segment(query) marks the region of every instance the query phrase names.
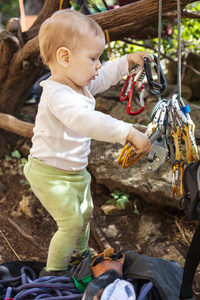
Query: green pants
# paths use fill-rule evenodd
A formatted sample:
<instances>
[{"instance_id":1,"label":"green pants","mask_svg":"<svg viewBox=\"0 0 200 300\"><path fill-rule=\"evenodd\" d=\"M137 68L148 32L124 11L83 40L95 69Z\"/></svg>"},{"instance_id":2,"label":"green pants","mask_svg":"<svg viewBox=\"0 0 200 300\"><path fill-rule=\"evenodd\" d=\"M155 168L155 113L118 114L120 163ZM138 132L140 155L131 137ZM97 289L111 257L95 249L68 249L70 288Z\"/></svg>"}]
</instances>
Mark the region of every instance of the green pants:
<instances>
[{"instance_id":1,"label":"green pants","mask_svg":"<svg viewBox=\"0 0 200 300\"><path fill-rule=\"evenodd\" d=\"M27 179L30 183L32 189L35 195L57 223L58 229L52 238L50 243L46 267L48 271L53 270L66 270L73 251L76 250L79 254L87 249L90 230L89 224L93 208L93 204L90 191L91 176L86 169L83 170L79 173L68 172L64 170L53 167L30 156L24 168L24 173Z\"/></svg>"}]
</instances>

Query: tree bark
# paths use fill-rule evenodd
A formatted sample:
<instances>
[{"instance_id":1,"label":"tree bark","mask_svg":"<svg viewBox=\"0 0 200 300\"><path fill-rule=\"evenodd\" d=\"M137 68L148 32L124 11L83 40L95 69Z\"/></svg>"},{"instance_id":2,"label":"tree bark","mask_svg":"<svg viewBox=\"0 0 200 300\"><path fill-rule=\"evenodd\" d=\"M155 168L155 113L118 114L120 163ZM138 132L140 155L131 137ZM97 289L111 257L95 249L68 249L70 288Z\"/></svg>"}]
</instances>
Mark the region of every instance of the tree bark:
<instances>
[{"instance_id":1,"label":"tree bark","mask_svg":"<svg viewBox=\"0 0 200 300\"><path fill-rule=\"evenodd\" d=\"M144 20L148 20L149 23L153 24L157 22L158 18L158 12L159 0L142 0L137 2L121 7L117 9L108 11L104 13L99 13L91 16L102 28L103 30L128 24L137 24L139 28L143 28ZM177 6L177 1L171 0L163 1L162 10L162 14L176 10ZM188 3L195 2L191 0L184 0L180 2L182 10Z\"/></svg>"}]
</instances>

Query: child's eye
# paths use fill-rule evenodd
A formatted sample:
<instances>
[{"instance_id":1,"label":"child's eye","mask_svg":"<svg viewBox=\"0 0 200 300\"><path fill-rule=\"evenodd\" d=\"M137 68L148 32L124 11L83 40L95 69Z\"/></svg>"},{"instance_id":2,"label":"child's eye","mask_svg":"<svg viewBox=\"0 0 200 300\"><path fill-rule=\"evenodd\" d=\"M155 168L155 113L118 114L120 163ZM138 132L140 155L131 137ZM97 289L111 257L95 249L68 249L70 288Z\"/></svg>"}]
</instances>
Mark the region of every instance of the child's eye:
<instances>
[{"instance_id":1,"label":"child's eye","mask_svg":"<svg viewBox=\"0 0 200 300\"><path fill-rule=\"evenodd\" d=\"M95 58L91 58L92 61L95 61L97 59Z\"/></svg>"}]
</instances>

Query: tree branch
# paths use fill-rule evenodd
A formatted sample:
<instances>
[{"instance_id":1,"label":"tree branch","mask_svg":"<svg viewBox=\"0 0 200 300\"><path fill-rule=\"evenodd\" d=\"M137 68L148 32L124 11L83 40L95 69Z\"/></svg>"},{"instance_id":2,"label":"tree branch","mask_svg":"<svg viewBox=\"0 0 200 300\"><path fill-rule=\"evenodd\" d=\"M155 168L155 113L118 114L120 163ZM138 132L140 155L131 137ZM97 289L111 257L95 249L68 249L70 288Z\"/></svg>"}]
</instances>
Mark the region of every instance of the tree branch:
<instances>
[{"instance_id":1,"label":"tree branch","mask_svg":"<svg viewBox=\"0 0 200 300\"><path fill-rule=\"evenodd\" d=\"M7 114L0 113L0 128L4 129L5 130L16 134L24 137L31 138L33 135L33 130L34 124L22 121L18 119L11 115Z\"/></svg>"}]
</instances>

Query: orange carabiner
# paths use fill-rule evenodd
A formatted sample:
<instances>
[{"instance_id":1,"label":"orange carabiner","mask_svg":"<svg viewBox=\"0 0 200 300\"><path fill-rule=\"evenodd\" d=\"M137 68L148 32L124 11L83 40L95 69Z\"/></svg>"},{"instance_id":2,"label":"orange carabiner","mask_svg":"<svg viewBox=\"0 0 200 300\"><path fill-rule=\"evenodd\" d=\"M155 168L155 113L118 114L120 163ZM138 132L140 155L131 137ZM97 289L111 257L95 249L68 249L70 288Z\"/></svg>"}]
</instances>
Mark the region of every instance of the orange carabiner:
<instances>
[{"instance_id":1,"label":"orange carabiner","mask_svg":"<svg viewBox=\"0 0 200 300\"><path fill-rule=\"evenodd\" d=\"M125 169L131 166L132 165L137 161L143 156L147 153L145 152L137 153L135 152L136 148L131 142L127 142L124 147L119 156L117 162L122 165L123 168Z\"/></svg>"},{"instance_id":2,"label":"orange carabiner","mask_svg":"<svg viewBox=\"0 0 200 300\"><path fill-rule=\"evenodd\" d=\"M183 185L183 181L182 183L183 178L184 168L184 161L182 158L180 161L176 161L173 166L173 178L172 187L173 197L175 198L176 194L179 198L183 197L184 192ZM180 183L180 187L178 187L178 183Z\"/></svg>"}]
</instances>

